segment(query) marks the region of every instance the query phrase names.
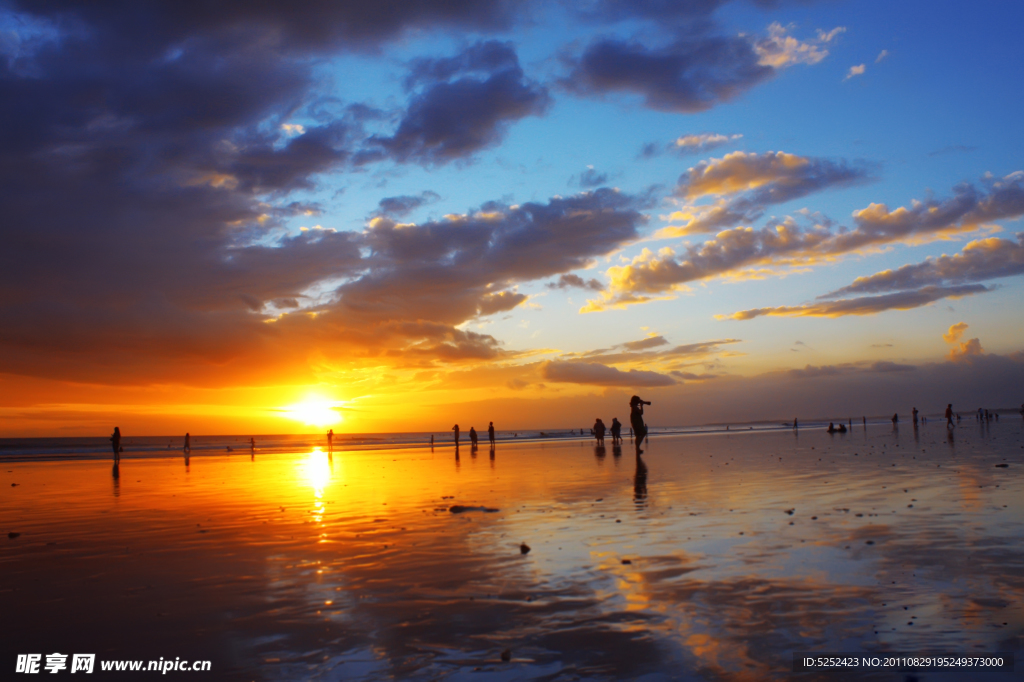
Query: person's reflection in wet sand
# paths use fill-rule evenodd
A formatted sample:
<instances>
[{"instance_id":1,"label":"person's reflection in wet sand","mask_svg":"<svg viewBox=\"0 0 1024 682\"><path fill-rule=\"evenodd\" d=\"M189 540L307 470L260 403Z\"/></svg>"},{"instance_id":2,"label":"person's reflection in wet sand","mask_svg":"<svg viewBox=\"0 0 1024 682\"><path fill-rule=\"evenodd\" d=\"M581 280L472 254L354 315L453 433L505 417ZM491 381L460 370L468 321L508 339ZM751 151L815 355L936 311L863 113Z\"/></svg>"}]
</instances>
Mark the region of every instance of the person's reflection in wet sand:
<instances>
[{"instance_id":1,"label":"person's reflection in wet sand","mask_svg":"<svg viewBox=\"0 0 1024 682\"><path fill-rule=\"evenodd\" d=\"M599 444L594 446L594 452L595 458L598 464L603 464L607 453L604 445Z\"/></svg>"},{"instance_id":2,"label":"person's reflection in wet sand","mask_svg":"<svg viewBox=\"0 0 1024 682\"><path fill-rule=\"evenodd\" d=\"M119 462L115 461L112 468L113 489L113 493L115 497L119 497L120 491L120 481Z\"/></svg>"},{"instance_id":3,"label":"person's reflection in wet sand","mask_svg":"<svg viewBox=\"0 0 1024 682\"><path fill-rule=\"evenodd\" d=\"M637 506L642 507L646 506L647 490L647 481L648 469L641 456L636 456L636 468L634 478L634 501Z\"/></svg>"},{"instance_id":4,"label":"person's reflection in wet sand","mask_svg":"<svg viewBox=\"0 0 1024 682\"><path fill-rule=\"evenodd\" d=\"M947 442L949 443L950 447L955 449L954 446L954 429L947 429Z\"/></svg>"},{"instance_id":5,"label":"person's reflection in wet sand","mask_svg":"<svg viewBox=\"0 0 1024 682\"><path fill-rule=\"evenodd\" d=\"M622 450L621 445L613 445L612 452L613 457L617 461L622 455Z\"/></svg>"}]
</instances>

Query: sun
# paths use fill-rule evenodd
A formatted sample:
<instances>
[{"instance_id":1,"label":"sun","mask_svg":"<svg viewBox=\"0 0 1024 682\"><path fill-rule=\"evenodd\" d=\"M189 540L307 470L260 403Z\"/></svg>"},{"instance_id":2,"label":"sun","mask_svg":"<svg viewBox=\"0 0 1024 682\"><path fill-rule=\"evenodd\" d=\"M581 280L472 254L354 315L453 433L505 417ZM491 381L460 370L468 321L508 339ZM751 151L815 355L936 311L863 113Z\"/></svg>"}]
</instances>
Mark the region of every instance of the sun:
<instances>
[{"instance_id":1,"label":"sun","mask_svg":"<svg viewBox=\"0 0 1024 682\"><path fill-rule=\"evenodd\" d=\"M308 399L305 401L288 406L283 409L285 416L296 421L312 426L322 428L335 426L343 421L338 402L319 399Z\"/></svg>"}]
</instances>

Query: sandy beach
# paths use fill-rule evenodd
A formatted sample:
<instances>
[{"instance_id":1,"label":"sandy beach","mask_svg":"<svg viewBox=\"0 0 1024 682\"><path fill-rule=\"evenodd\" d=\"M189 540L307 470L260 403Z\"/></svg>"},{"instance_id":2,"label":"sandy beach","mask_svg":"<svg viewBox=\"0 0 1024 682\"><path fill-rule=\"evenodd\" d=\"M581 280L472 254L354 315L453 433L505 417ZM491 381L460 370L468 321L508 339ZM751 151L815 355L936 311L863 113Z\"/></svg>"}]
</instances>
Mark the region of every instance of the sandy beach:
<instances>
[{"instance_id":1,"label":"sandy beach","mask_svg":"<svg viewBox=\"0 0 1024 682\"><path fill-rule=\"evenodd\" d=\"M495 450L445 447L326 453L318 449L250 457L249 452L184 458L122 459L116 479L109 461L2 462L0 582L5 614L4 661L26 653L95 653L98 659L209 659L211 673L169 673L207 679L385 679L616 680L909 679L906 672L864 672L839 676L792 672L793 651L1006 653L1019 649L1024 628L1024 431L1019 420L981 426L971 419L949 434L939 422L921 428L870 426L831 436L819 430L654 437L639 464L630 446L596 448L592 441L501 444ZM971 679L1012 679L1014 672L974 673ZM915 673L917 679L957 679L945 673Z\"/></svg>"}]
</instances>

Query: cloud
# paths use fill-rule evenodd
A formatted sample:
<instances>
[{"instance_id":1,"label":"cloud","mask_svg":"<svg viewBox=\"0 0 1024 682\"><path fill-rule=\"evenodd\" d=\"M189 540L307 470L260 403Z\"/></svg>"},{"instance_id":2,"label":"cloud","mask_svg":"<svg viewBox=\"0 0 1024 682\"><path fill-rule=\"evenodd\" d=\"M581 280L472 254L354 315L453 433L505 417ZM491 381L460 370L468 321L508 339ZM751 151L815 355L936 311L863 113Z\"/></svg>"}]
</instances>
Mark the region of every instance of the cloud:
<instances>
[{"instance_id":1,"label":"cloud","mask_svg":"<svg viewBox=\"0 0 1024 682\"><path fill-rule=\"evenodd\" d=\"M600 186L606 184L608 180L608 174L596 171L593 166L589 166L579 175L578 184L581 188L590 188ZM573 182L575 176L569 181Z\"/></svg>"},{"instance_id":2,"label":"cloud","mask_svg":"<svg viewBox=\"0 0 1024 682\"><path fill-rule=\"evenodd\" d=\"M845 162L790 154L785 152L767 152L763 154L734 152L720 159L704 161L691 168L678 179L677 194L688 200L709 196L727 196L750 192L746 202L752 205L761 205L779 203L803 196L830 186L840 186L862 181L868 176L865 168L852 166Z\"/></svg>"},{"instance_id":3,"label":"cloud","mask_svg":"<svg viewBox=\"0 0 1024 682\"><path fill-rule=\"evenodd\" d=\"M728 135L716 133L702 133L700 134L692 134L680 136L670 147L682 154L691 154L702 153L729 143L742 138L743 134L736 134Z\"/></svg>"},{"instance_id":4,"label":"cloud","mask_svg":"<svg viewBox=\"0 0 1024 682\"><path fill-rule=\"evenodd\" d=\"M953 345L947 357L950 361L959 362L967 360L985 354L979 338L974 338L964 342L959 342L969 325L963 322L959 322L949 327L948 331L942 335L943 339L948 343Z\"/></svg>"},{"instance_id":5,"label":"cloud","mask_svg":"<svg viewBox=\"0 0 1024 682\"><path fill-rule=\"evenodd\" d=\"M379 215L387 215L395 217L401 217L407 215L419 207L433 203L439 200L440 196L434 192L427 190L418 195L406 195L390 197L385 197L379 201Z\"/></svg>"},{"instance_id":6,"label":"cloud","mask_svg":"<svg viewBox=\"0 0 1024 682\"><path fill-rule=\"evenodd\" d=\"M376 136L370 139L370 146L379 145L389 157L398 161L438 165L466 157L500 142L511 123L525 117L542 115L551 102L547 89L526 79L511 44L490 41L473 45L454 58L415 61L406 83L424 86L414 95L394 135L388 137Z\"/></svg>"},{"instance_id":7,"label":"cloud","mask_svg":"<svg viewBox=\"0 0 1024 682\"><path fill-rule=\"evenodd\" d=\"M814 366L809 364L802 368L796 368L784 371L790 377L800 379L811 379L825 377L837 377L843 375L873 373L897 373L912 372L918 370L917 366L904 364L900 364L888 361L880 361L872 363L847 363L836 365Z\"/></svg>"},{"instance_id":8,"label":"cloud","mask_svg":"<svg viewBox=\"0 0 1024 682\"><path fill-rule=\"evenodd\" d=\"M508 291L503 291L492 294L486 294L481 298L479 306L479 314L482 316L490 315L499 312L511 310L530 298L526 295Z\"/></svg>"},{"instance_id":9,"label":"cloud","mask_svg":"<svg viewBox=\"0 0 1024 682\"><path fill-rule=\"evenodd\" d=\"M641 340L622 343L621 347L631 351L638 351L665 345L669 343L663 336L657 335L655 336L651 336Z\"/></svg>"},{"instance_id":10,"label":"cloud","mask_svg":"<svg viewBox=\"0 0 1024 682\"><path fill-rule=\"evenodd\" d=\"M948 358L952 361L963 361L970 358L983 355L984 351L978 338L974 338L964 342L959 343L957 347L951 349Z\"/></svg>"},{"instance_id":11,"label":"cloud","mask_svg":"<svg viewBox=\"0 0 1024 682\"><path fill-rule=\"evenodd\" d=\"M776 22L770 25L768 31L769 35L756 43L756 51L759 57L759 63L779 69L796 64L817 64L830 54L826 48L837 36L846 31L845 27L837 27L828 32L819 29L816 38L804 41L799 40L787 34L792 26L785 27Z\"/></svg>"},{"instance_id":12,"label":"cloud","mask_svg":"<svg viewBox=\"0 0 1024 682\"><path fill-rule=\"evenodd\" d=\"M948 343L957 343L969 325L963 322L960 322L949 327L948 332L943 334L943 339Z\"/></svg>"},{"instance_id":13,"label":"cloud","mask_svg":"<svg viewBox=\"0 0 1024 682\"><path fill-rule=\"evenodd\" d=\"M578 361L548 361L542 365L542 374L545 380L560 383L569 383L606 386L633 387L652 387L673 385L677 382L669 376L650 371L636 370L624 371L598 363Z\"/></svg>"},{"instance_id":14,"label":"cloud","mask_svg":"<svg viewBox=\"0 0 1024 682\"><path fill-rule=\"evenodd\" d=\"M859 65L851 66L843 80L845 81L857 76L863 75L867 69L864 63Z\"/></svg>"},{"instance_id":15,"label":"cloud","mask_svg":"<svg viewBox=\"0 0 1024 682\"><path fill-rule=\"evenodd\" d=\"M679 113L693 113L709 109L721 101L728 100L774 74L774 68L759 63L758 56L749 40L739 37L702 36L683 40L661 48L650 48L641 43L610 38L601 39L590 44L579 57L567 59L571 72L561 83L567 90L578 95L593 96L614 92L626 92L640 95L648 108Z\"/></svg>"},{"instance_id":16,"label":"cloud","mask_svg":"<svg viewBox=\"0 0 1024 682\"><path fill-rule=\"evenodd\" d=\"M921 263L905 265L895 270L886 270L870 276L857 278L852 284L824 295L818 298L833 298L851 294L874 293L912 289L927 286L971 283L1024 274L1024 233L1018 233L1016 242L1005 239L993 237L972 241L965 245L960 254L944 255L934 258L929 257Z\"/></svg>"},{"instance_id":17,"label":"cloud","mask_svg":"<svg viewBox=\"0 0 1024 682\"><path fill-rule=\"evenodd\" d=\"M710 232L752 221L762 216L768 206L794 200L825 189L859 184L870 180L868 168L822 158L804 157L783 152L751 153L733 152L720 159L711 159L687 170L679 179L676 192L687 203L668 217L679 224L661 230L661 236L680 236ZM691 202L706 197L719 197L713 205L699 205Z\"/></svg>"},{"instance_id":18,"label":"cloud","mask_svg":"<svg viewBox=\"0 0 1024 682\"><path fill-rule=\"evenodd\" d=\"M884 49L880 51L880 52L876 58L874 63L880 63L889 56L888 50Z\"/></svg>"},{"instance_id":19,"label":"cloud","mask_svg":"<svg viewBox=\"0 0 1024 682\"><path fill-rule=\"evenodd\" d=\"M556 282L546 284L547 288L555 289L578 288L599 291L603 290L603 284L596 279L584 280L579 276L574 274L562 274Z\"/></svg>"},{"instance_id":20,"label":"cloud","mask_svg":"<svg viewBox=\"0 0 1024 682\"><path fill-rule=\"evenodd\" d=\"M673 292L687 283L740 272L753 266L784 268L816 264L854 252L890 243L932 240L973 230L992 221L1024 216L1024 172L1018 171L1000 179L986 178L984 192L967 183L956 187L952 198L942 201L930 199L890 211L884 204L873 204L852 214L857 228L833 230L826 224L803 230L792 218L761 229L742 227L725 230L700 245L688 245L680 256L668 247L655 254L646 249L628 265L608 268L609 286L599 299L589 300L584 312L645 302ZM777 197L803 191L804 184L783 185L777 192L771 183L759 185L772 175L759 173L760 163L750 170L743 163L735 175L692 170L682 177L694 180L680 184L686 194L738 192L754 186L754 196ZM945 291L962 293L942 294L939 298L989 291L985 286L929 287L927 292L909 293L886 300L922 300ZM988 247L978 244L963 264L978 262ZM1011 258L992 271L1016 272L1015 261ZM816 185L820 178L843 177L845 173L813 175L807 185ZM821 305L791 309L814 312L833 308ZM996 250L1005 255L1017 252L1001 243Z\"/></svg>"},{"instance_id":21,"label":"cloud","mask_svg":"<svg viewBox=\"0 0 1024 682\"><path fill-rule=\"evenodd\" d=\"M924 287L918 290L832 301L798 306L783 306L751 309L737 312L726 316L715 316L719 319L748 320L759 316L814 317L837 317L849 315L871 315L890 310L907 310L923 306L945 298L959 298L989 291L984 285L963 285L951 287Z\"/></svg>"}]
</instances>

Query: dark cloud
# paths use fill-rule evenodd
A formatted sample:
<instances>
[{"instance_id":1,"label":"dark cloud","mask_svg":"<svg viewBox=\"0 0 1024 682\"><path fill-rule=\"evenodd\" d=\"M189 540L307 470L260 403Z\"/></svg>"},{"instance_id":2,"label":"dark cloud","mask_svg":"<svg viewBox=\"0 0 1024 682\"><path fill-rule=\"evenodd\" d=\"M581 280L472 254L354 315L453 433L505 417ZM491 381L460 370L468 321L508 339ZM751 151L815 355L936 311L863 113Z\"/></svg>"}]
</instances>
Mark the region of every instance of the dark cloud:
<instances>
[{"instance_id":1,"label":"dark cloud","mask_svg":"<svg viewBox=\"0 0 1024 682\"><path fill-rule=\"evenodd\" d=\"M542 115L551 101L546 88L526 79L511 44L492 42L473 45L456 57L437 60L421 60L413 64L409 84L426 84L414 95L394 135L387 137L376 136L369 142L382 148L386 154L397 161L440 164L467 157L482 149L495 145L502 139L509 124L524 117Z\"/></svg>"},{"instance_id":2,"label":"dark cloud","mask_svg":"<svg viewBox=\"0 0 1024 682\"><path fill-rule=\"evenodd\" d=\"M905 265L895 270L888 270L866 277L857 278L852 284L819 297L819 299L835 298L852 294L867 294L912 289L928 286L965 284L1024 274L1024 233L1017 233L1017 242L993 237L969 242L960 254L948 255L927 259L921 263Z\"/></svg>"},{"instance_id":3,"label":"dark cloud","mask_svg":"<svg viewBox=\"0 0 1024 682\"><path fill-rule=\"evenodd\" d=\"M917 290L847 299L841 299L813 304L797 306L783 306L751 309L737 312L727 316L717 316L726 319L747 320L762 316L838 317L848 315L871 315L890 310L907 310L923 306L945 298L957 298L991 291L983 285L962 285L949 287L924 287Z\"/></svg>"},{"instance_id":4,"label":"dark cloud","mask_svg":"<svg viewBox=\"0 0 1024 682\"><path fill-rule=\"evenodd\" d=\"M547 288L556 289L577 288L586 289L594 291L601 291L604 285L599 281L595 279L585 280L579 276L574 274L562 274L557 281L546 284Z\"/></svg>"},{"instance_id":5,"label":"dark cloud","mask_svg":"<svg viewBox=\"0 0 1024 682\"><path fill-rule=\"evenodd\" d=\"M668 386L677 383L671 377L651 371L634 370L624 371L598 363L578 361L548 361L541 367L544 379L554 382L605 386L640 387Z\"/></svg>"},{"instance_id":6,"label":"dark cloud","mask_svg":"<svg viewBox=\"0 0 1024 682\"><path fill-rule=\"evenodd\" d=\"M382 198L379 202L379 214L397 217L402 217L410 213L419 207L433 203L439 200L440 196L434 192L427 190L418 195L406 195Z\"/></svg>"},{"instance_id":7,"label":"dark cloud","mask_svg":"<svg viewBox=\"0 0 1024 682\"><path fill-rule=\"evenodd\" d=\"M664 345L668 345L668 341L663 337L658 335L656 336L648 337L641 340L622 343L620 346L630 351L638 351L653 348Z\"/></svg>"},{"instance_id":8,"label":"dark cloud","mask_svg":"<svg viewBox=\"0 0 1024 682\"><path fill-rule=\"evenodd\" d=\"M376 49L382 42L398 38L406 30L432 27L493 30L508 27L522 7L517 3L495 1L479 2L472 0L387 0L370 4L358 1L294 3L273 0L259 3L231 2L211 3L191 0L146 2L144 6L127 6L124 2L102 1L82 3L66 0L49 0L45 2L12 2L18 11L65 23L75 19L115 50L158 56L169 46L183 42L195 36L223 36L225 40L240 34L261 36L266 42L287 50L301 53L342 49Z\"/></svg>"},{"instance_id":9,"label":"dark cloud","mask_svg":"<svg viewBox=\"0 0 1024 682\"><path fill-rule=\"evenodd\" d=\"M597 187L606 184L608 180L608 174L596 171L592 166L588 166L579 176L578 181L576 181L581 188L588 188ZM570 181L572 183L575 179L575 175Z\"/></svg>"},{"instance_id":10,"label":"dark cloud","mask_svg":"<svg viewBox=\"0 0 1024 682\"><path fill-rule=\"evenodd\" d=\"M872 363L846 363L838 365L814 366L809 364L802 368L787 370L786 374L791 377L803 379L809 378L830 377L858 373L897 373L917 371L918 367L914 365L900 364L889 361L879 361Z\"/></svg>"},{"instance_id":11,"label":"dark cloud","mask_svg":"<svg viewBox=\"0 0 1024 682\"><path fill-rule=\"evenodd\" d=\"M704 36L688 38L662 48L650 48L638 42L607 38L591 43L578 58L568 59L570 74L561 82L566 89L580 95L599 95L616 91L633 93L643 97L645 105L653 109L682 113L692 113L707 110L723 100L728 100L774 74L775 69L762 63L750 40L739 37Z\"/></svg>"}]
</instances>

